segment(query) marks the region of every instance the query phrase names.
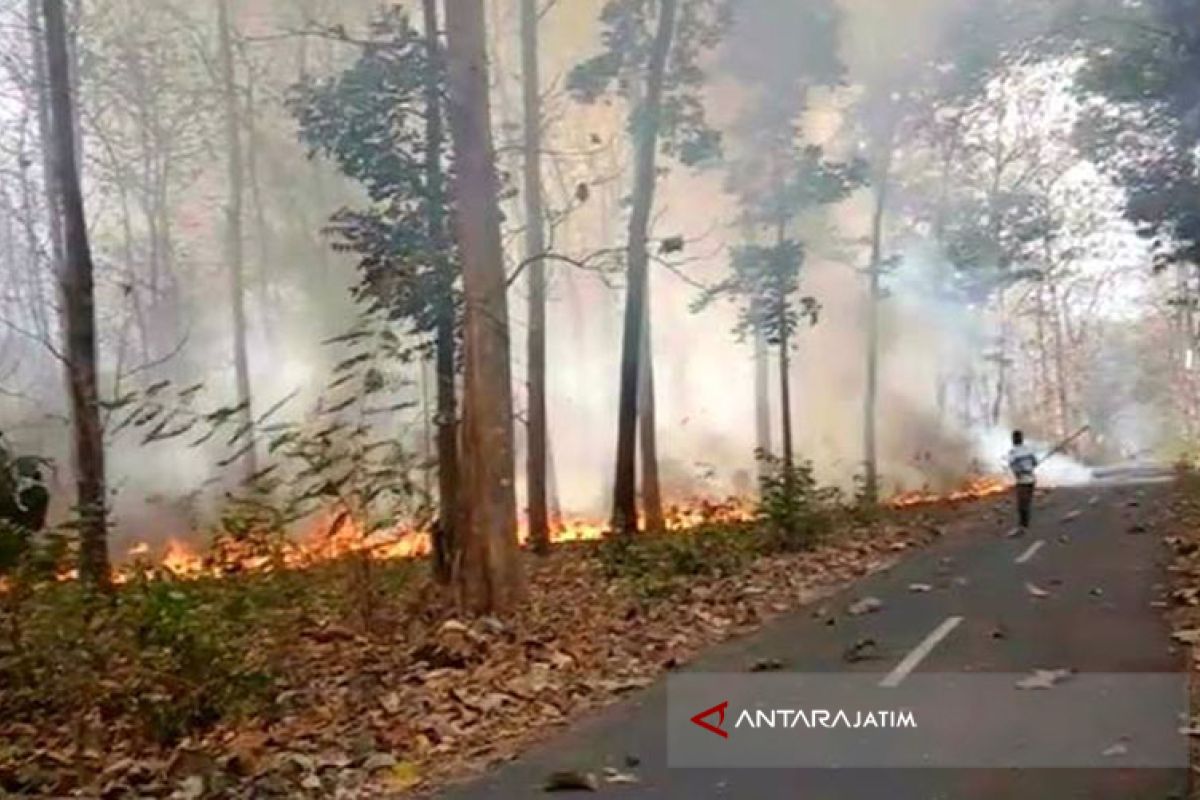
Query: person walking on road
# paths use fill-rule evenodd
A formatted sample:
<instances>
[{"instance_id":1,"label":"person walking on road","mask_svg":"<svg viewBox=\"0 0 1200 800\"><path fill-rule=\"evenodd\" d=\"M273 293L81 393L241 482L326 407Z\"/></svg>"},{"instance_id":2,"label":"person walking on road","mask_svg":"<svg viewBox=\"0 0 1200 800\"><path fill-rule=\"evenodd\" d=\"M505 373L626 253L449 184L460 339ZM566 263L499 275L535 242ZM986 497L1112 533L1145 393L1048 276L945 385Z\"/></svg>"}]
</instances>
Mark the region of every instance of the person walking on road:
<instances>
[{"instance_id":1,"label":"person walking on road","mask_svg":"<svg viewBox=\"0 0 1200 800\"><path fill-rule=\"evenodd\" d=\"M1014 430L1012 434L1012 447L1007 456L1008 464L1016 480L1015 486L1018 516L1018 528L1014 529L1010 535L1022 535L1028 530L1031 520L1032 504L1036 483L1035 471L1039 461L1033 450L1025 444L1023 431Z\"/></svg>"}]
</instances>

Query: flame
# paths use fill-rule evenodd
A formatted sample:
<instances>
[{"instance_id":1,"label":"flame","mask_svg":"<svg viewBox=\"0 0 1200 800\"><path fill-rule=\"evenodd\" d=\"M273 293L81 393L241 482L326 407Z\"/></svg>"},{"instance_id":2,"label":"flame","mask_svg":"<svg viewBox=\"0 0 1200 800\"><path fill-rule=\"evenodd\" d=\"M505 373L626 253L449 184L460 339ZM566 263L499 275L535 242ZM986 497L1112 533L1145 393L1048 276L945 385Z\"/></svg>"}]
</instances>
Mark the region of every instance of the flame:
<instances>
[{"instance_id":1,"label":"flame","mask_svg":"<svg viewBox=\"0 0 1200 800\"><path fill-rule=\"evenodd\" d=\"M261 544L222 538L204 553L182 539L173 537L155 554L155 548L143 541L129 547L122 565L114 573L115 583L125 583L140 575L165 572L179 578L219 577L235 573L267 572L282 569L300 569L358 553L377 560L392 560L427 556L433 549L428 531L405 526L366 532L348 514L331 509L311 520L307 533L294 540L281 540L268 549ZM699 499L669 506L664 513L666 526L669 531L684 531L706 524L728 524L754 521L757 511L754 498L736 497L723 500ZM982 498L1005 491L1010 484L998 477L975 477L948 494L937 494L927 489L902 492L885 501L887 506L897 509ZM606 522L586 517L558 517L551 524L550 538L553 544L601 540L610 527ZM518 527L518 540L523 546L529 539L528 523L523 521ZM75 580L78 574L74 568L59 575L60 580Z\"/></svg>"},{"instance_id":2,"label":"flame","mask_svg":"<svg viewBox=\"0 0 1200 800\"><path fill-rule=\"evenodd\" d=\"M896 509L947 502L979 499L1005 492L1010 488L1009 482L1001 478L993 476L979 476L971 479L962 487L947 494L937 494L926 489L903 492L894 496L887 501L887 505Z\"/></svg>"}]
</instances>

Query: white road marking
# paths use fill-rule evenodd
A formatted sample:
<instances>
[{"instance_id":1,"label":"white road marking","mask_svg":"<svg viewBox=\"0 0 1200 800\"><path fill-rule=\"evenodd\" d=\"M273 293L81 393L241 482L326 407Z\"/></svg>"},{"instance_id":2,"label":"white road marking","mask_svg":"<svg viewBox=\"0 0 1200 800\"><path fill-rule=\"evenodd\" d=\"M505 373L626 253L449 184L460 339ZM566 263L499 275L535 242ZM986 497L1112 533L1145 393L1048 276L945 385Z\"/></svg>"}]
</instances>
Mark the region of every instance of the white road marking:
<instances>
[{"instance_id":1,"label":"white road marking","mask_svg":"<svg viewBox=\"0 0 1200 800\"><path fill-rule=\"evenodd\" d=\"M894 688L900 685L905 679L932 651L947 636L963 621L963 617L953 616L946 619L915 648L880 682L879 686L885 688Z\"/></svg>"},{"instance_id":2,"label":"white road marking","mask_svg":"<svg viewBox=\"0 0 1200 800\"><path fill-rule=\"evenodd\" d=\"M1044 545L1044 541L1040 540L1033 543L1019 556L1014 561L1015 564L1023 564L1028 562Z\"/></svg>"}]
</instances>

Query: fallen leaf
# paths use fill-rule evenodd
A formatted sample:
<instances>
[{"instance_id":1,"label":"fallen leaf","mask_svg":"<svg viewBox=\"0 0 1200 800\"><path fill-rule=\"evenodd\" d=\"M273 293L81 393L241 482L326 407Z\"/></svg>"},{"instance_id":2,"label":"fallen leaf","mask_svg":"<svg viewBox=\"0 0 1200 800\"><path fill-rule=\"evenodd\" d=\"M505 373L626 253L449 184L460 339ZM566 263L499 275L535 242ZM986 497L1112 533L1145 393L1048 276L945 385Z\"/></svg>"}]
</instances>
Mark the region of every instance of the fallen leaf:
<instances>
[{"instance_id":1,"label":"fallen leaf","mask_svg":"<svg viewBox=\"0 0 1200 800\"><path fill-rule=\"evenodd\" d=\"M173 795L181 800L199 800L205 793L206 789L204 779L199 775L191 775L182 781L179 788Z\"/></svg>"},{"instance_id":2,"label":"fallen leaf","mask_svg":"<svg viewBox=\"0 0 1200 800\"><path fill-rule=\"evenodd\" d=\"M604 771L606 782L612 784L635 784L640 781L634 774L630 773L622 772L612 767L606 767Z\"/></svg>"},{"instance_id":3,"label":"fallen leaf","mask_svg":"<svg viewBox=\"0 0 1200 800\"><path fill-rule=\"evenodd\" d=\"M569 791L586 791L595 792L599 790L599 782L595 774L568 770L554 772L546 779L543 788L546 792Z\"/></svg>"},{"instance_id":4,"label":"fallen leaf","mask_svg":"<svg viewBox=\"0 0 1200 800\"><path fill-rule=\"evenodd\" d=\"M1190 645L1200 643L1200 629L1194 629L1177 630L1171 633L1172 639L1181 643Z\"/></svg>"},{"instance_id":5,"label":"fallen leaf","mask_svg":"<svg viewBox=\"0 0 1200 800\"><path fill-rule=\"evenodd\" d=\"M1050 597L1050 593L1031 583L1027 582L1025 585L1026 590L1032 597L1039 598L1045 598Z\"/></svg>"},{"instance_id":6,"label":"fallen leaf","mask_svg":"<svg viewBox=\"0 0 1200 800\"><path fill-rule=\"evenodd\" d=\"M388 753L377 752L368 757L363 763L362 768L367 771L372 771L394 767L397 763L395 757Z\"/></svg>"},{"instance_id":7,"label":"fallen leaf","mask_svg":"<svg viewBox=\"0 0 1200 800\"><path fill-rule=\"evenodd\" d=\"M1127 528L1127 533L1133 535L1147 534L1148 530L1145 525L1138 523L1134 523Z\"/></svg>"},{"instance_id":8,"label":"fallen leaf","mask_svg":"<svg viewBox=\"0 0 1200 800\"><path fill-rule=\"evenodd\" d=\"M933 587L931 585L923 583L913 583L908 586L909 592L920 593L926 593L932 591Z\"/></svg>"},{"instance_id":9,"label":"fallen leaf","mask_svg":"<svg viewBox=\"0 0 1200 800\"><path fill-rule=\"evenodd\" d=\"M395 692L390 692L380 697L380 705L390 714L395 714L399 713L402 707L402 703L399 695Z\"/></svg>"},{"instance_id":10,"label":"fallen leaf","mask_svg":"<svg viewBox=\"0 0 1200 800\"><path fill-rule=\"evenodd\" d=\"M843 653L843 660L848 663L856 663L872 659L876 657L876 641L870 638L865 638L857 641Z\"/></svg>"},{"instance_id":11,"label":"fallen leaf","mask_svg":"<svg viewBox=\"0 0 1200 800\"><path fill-rule=\"evenodd\" d=\"M421 782L420 774L417 765L410 761L399 761L392 766L387 776L387 782L389 787L397 791L407 790L417 785Z\"/></svg>"},{"instance_id":12,"label":"fallen leaf","mask_svg":"<svg viewBox=\"0 0 1200 800\"><path fill-rule=\"evenodd\" d=\"M749 672L758 672L777 671L782 669L784 665L780 659L768 658L759 659L752 663Z\"/></svg>"},{"instance_id":13,"label":"fallen leaf","mask_svg":"<svg viewBox=\"0 0 1200 800\"><path fill-rule=\"evenodd\" d=\"M875 597L869 596L852 603L848 608L846 612L853 616L859 616L878 611L883 605L882 601Z\"/></svg>"},{"instance_id":14,"label":"fallen leaf","mask_svg":"<svg viewBox=\"0 0 1200 800\"><path fill-rule=\"evenodd\" d=\"M1102 752L1102 757L1116 757L1123 756L1128 754L1128 746L1123 742L1116 742Z\"/></svg>"},{"instance_id":15,"label":"fallen leaf","mask_svg":"<svg viewBox=\"0 0 1200 800\"><path fill-rule=\"evenodd\" d=\"M1069 512L1062 517L1061 520L1062 523L1069 523L1080 517L1082 513L1080 510L1076 509Z\"/></svg>"},{"instance_id":16,"label":"fallen leaf","mask_svg":"<svg viewBox=\"0 0 1200 800\"><path fill-rule=\"evenodd\" d=\"M1040 690L1049 689L1070 677L1073 671L1067 669L1055 669L1051 670L1035 669L1033 674L1016 682L1016 688L1026 690Z\"/></svg>"}]
</instances>

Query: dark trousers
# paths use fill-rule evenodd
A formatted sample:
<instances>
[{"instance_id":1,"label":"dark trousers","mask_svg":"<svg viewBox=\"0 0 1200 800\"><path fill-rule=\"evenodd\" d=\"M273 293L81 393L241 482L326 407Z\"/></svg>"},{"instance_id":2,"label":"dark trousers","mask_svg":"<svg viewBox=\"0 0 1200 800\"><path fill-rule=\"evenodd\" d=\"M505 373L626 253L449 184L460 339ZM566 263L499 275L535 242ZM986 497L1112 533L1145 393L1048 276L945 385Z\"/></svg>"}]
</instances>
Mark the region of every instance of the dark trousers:
<instances>
[{"instance_id":1,"label":"dark trousers","mask_svg":"<svg viewBox=\"0 0 1200 800\"><path fill-rule=\"evenodd\" d=\"M1019 526L1023 528L1029 528L1035 487L1034 484L1016 484L1016 494Z\"/></svg>"}]
</instances>

